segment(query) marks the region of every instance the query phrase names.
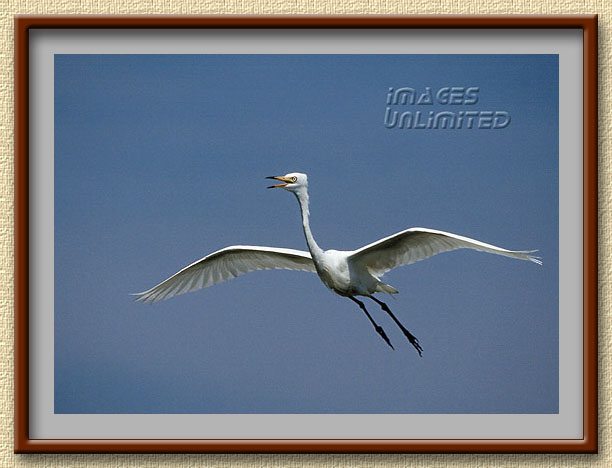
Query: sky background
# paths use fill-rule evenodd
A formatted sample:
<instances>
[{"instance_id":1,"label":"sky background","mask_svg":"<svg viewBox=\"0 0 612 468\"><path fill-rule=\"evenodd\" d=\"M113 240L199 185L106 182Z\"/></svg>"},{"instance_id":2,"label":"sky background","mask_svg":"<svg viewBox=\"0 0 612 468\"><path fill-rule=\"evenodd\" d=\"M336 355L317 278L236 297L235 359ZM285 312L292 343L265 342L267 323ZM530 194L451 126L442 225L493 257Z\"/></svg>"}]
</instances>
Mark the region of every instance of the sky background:
<instances>
[{"instance_id":1,"label":"sky background","mask_svg":"<svg viewBox=\"0 0 612 468\"><path fill-rule=\"evenodd\" d=\"M55 413L558 413L558 58L552 55L55 55ZM539 249L543 266L468 250L450 252L389 272L383 279L401 292L394 299L379 294L425 349L421 359L393 322L374 302L364 299L373 318L387 331L395 352L379 337L356 304L327 290L315 274L282 270L251 273L212 287L152 305L137 304L129 294L147 289L194 261L227 245L242 244L306 249L295 196L280 190L267 190L265 176L295 172L308 173L313 234L323 249L354 249L409 227L420 226L448 231L514 250ZM475 105L394 106L396 110L507 111L513 119L505 129L389 129L383 125L388 87L480 87Z\"/></svg>"}]
</instances>

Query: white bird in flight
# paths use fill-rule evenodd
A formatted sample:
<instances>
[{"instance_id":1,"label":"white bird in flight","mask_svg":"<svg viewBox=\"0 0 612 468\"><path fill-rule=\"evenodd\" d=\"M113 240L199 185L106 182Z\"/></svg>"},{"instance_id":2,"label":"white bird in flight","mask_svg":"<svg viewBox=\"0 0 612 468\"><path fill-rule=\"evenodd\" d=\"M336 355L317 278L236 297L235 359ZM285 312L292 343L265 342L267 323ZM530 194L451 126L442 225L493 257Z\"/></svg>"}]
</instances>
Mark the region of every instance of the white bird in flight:
<instances>
[{"instance_id":1,"label":"white bird in flight","mask_svg":"<svg viewBox=\"0 0 612 468\"><path fill-rule=\"evenodd\" d=\"M300 173L290 173L283 176L266 177L283 183L266 188L282 188L294 194L300 206L303 229L309 252L285 248L237 245L219 250L187 266L152 288L136 294L138 301L153 303L213 285L252 271L276 269L298 270L317 273L322 282L335 293L350 299L360 307L383 340L392 348L392 344L383 329L374 320L363 303L354 296L364 296L373 300L392 318L421 357L422 349L417 338L408 331L392 312L387 305L372 294L379 292L391 294L399 293L395 288L381 281L380 277L393 268L413 263L443 252L464 248L530 261L539 264L543 262L537 257L528 255L536 251L512 251L455 234L426 228L412 228L402 231L353 251L324 250L319 247L312 234L309 222L309 201L307 175Z\"/></svg>"}]
</instances>

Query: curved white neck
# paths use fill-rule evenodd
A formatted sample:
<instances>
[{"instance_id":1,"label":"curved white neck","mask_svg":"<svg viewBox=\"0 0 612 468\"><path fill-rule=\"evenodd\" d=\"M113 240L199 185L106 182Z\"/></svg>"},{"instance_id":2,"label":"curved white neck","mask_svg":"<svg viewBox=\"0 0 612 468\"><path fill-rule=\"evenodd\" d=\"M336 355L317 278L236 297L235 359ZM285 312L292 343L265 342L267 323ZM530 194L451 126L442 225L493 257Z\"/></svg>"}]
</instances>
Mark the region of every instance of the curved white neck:
<instances>
[{"instance_id":1,"label":"curved white neck","mask_svg":"<svg viewBox=\"0 0 612 468\"><path fill-rule=\"evenodd\" d=\"M302 218L303 229L308 247L313 259L318 258L323 254L323 250L317 244L312 234L309 223L309 198L307 190L305 189L295 193L295 194L300 206Z\"/></svg>"}]
</instances>

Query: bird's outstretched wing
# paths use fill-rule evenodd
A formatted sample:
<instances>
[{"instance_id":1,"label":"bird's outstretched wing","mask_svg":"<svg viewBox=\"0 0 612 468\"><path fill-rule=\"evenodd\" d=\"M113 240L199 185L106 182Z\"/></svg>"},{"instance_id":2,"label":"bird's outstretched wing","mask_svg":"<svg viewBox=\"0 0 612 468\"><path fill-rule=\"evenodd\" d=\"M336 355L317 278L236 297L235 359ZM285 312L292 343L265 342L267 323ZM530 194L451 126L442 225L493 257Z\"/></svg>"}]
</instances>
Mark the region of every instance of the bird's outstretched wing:
<instances>
[{"instance_id":1,"label":"bird's outstretched wing","mask_svg":"<svg viewBox=\"0 0 612 468\"><path fill-rule=\"evenodd\" d=\"M446 232L424 228L410 228L375 242L357 250L350 256L348 260L368 269L375 276L381 276L388 271L396 267L413 263L443 252L463 248L467 248L499 255L530 261L541 264L541 260L537 257L528 254L536 251L513 251L505 249L469 238Z\"/></svg>"},{"instance_id":2,"label":"bird's outstretched wing","mask_svg":"<svg viewBox=\"0 0 612 468\"><path fill-rule=\"evenodd\" d=\"M231 246L215 252L191 264L147 291L132 294L138 296L137 301L154 303L163 300L188 292L207 287L255 270L283 269L316 272L310 253L291 249L255 246Z\"/></svg>"}]
</instances>

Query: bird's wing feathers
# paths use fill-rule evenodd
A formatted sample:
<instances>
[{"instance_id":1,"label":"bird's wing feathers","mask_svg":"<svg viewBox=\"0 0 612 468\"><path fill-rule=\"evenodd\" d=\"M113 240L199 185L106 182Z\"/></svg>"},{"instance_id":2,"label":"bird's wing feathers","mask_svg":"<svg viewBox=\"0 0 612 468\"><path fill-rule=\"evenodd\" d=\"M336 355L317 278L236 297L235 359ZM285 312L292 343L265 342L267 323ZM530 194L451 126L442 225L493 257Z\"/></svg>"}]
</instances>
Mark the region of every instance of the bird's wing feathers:
<instances>
[{"instance_id":1,"label":"bird's wing feathers","mask_svg":"<svg viewBox=\"0 0 612 468\"><path fill-rule=\"evenodd\" d=\"M290 249L255 246L231 246L215 252L193 263L147 291L134 294L138 296L137 301L153 303L188 292L207 287L255 270L283 269L316 272L311 256L308 252Z\"/></svg>"},{"instance_id":2,"label":"bird's wing feathers","mask_svg":"<svg viewBox=\"0 0 612 468\"><path fill-rule=\"evenodd\" d=\"M463 248L467 248L499 255L530 261L541 264L540 259L529 254L536 251L512 251L488 244L469 238L446 232L424 228L411 228L375 242L357 250L348 259L366 268L374 275L379 276L396 267L413 263L443 252Z\"/></svg>"}]
</instances>

